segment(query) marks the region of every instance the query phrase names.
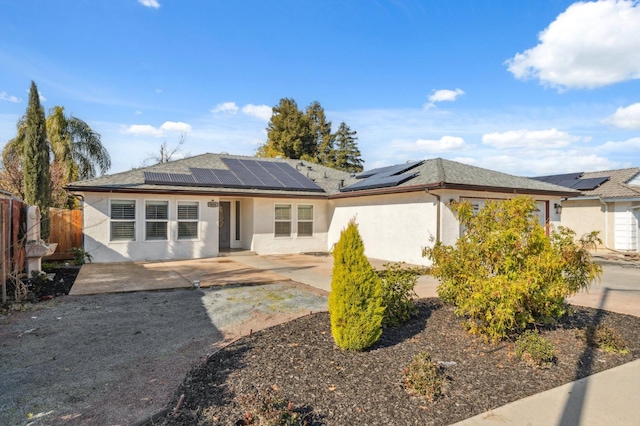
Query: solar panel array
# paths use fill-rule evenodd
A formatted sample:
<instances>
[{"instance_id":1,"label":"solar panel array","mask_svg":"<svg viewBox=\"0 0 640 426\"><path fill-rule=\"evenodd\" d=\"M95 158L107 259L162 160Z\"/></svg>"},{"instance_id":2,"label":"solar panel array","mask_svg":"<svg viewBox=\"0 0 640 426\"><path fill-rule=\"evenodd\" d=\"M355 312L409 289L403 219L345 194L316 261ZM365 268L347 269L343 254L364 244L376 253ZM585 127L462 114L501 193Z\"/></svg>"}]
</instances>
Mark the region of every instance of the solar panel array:
<instances>
[{"instance_id":1,"label":"solar panel array","mask_svg":"<svg viewBox=\"0 0 640 426\"><path fill-rule=\"evenodd\" d=\"M384 167L361 173L355 177L361 180L360 181L340 189L341 192L358 191L362 190L384 188L397 186L415 177L419 174L409 171L424 163L424 160L392 166Z\"/></svg>"},{"instance_id":2,"label":"solar panel array","mask_svg":"<svg viewBox=\"0 0 640 426\"><path fill-rule=\"evenodd\" d=\"M568 174L555 175L535 177L533 179L557 185L583 191L595 189L610 179L607 177L602 177L581 179L582 173L572 173Z\"/></svg>"},{"instance_id":3,"label":"solar panel array","mask_svg":"<svg viewBox=\"0 0 640 426\"><path fill-rule=\"evenodd\" d=\"M190 168L191 174L144 172L145 183L152 184L235 188L323 192L322 188L287 163L255 160L222 158L222 160L229 170L200 168Z\"/></svg>"}]
</instances>

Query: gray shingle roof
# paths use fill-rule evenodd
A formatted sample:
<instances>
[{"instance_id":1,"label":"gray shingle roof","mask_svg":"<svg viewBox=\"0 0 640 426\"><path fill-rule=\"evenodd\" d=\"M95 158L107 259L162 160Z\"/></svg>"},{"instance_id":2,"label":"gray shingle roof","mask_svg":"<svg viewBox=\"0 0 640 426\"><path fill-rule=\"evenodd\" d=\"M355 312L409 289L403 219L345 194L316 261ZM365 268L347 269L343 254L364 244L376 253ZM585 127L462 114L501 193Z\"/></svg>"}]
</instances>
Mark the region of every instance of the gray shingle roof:
<instances>
[{"instance_id":1,"label":"gray shingle roof","mask_svg":"<svg viewBox=\"0 0 640 426\"><path fill-rule=\"evenodd\" d=\"M275 161L288 163L323 188L324 192L226 188L213 188L178 185L158 185L145 183L143 172L190 173L190 168L202 168L227 169L221 158L256 159L252 157L208 153L171 162L95 178L68 184L67 189L74 191L149 192L183 192L209 194L242 194L251 195L327 197L344 197L362 195L379 192L399 192L415 190L445 188L467 189L498 192L552 194L570 196L579 195L577 191L524 177L511 175L439 158L427 160L412 170L417 176L397 186L390 188L356 191L345 193L339 193L340 185L348 185L361 181L348 173L316 164L298 160L261 158L260 161Z\"/></svg>"},{"instance_id":2,"label":"gray shingle roof","mask_svg":"<svg viewBox=\"0 0 640 426\"><path fill-rule=\"evenodd\" d=\"M325 192L273 190L243 188L214 188L198 186L145 184L144 172L190 174L190 168L228 169L221 158L257 159L253 157L208 153L170 162L99 177L87 180L70 183L66 188L73 191L152 192L183 192L209 194L231 193L235 194L244 193L248 195L296 195L322 197L338 191L342 181L351 179L350 174L337 170L316 164L299 160L263 158L258 159L262 161L284 162L289 164L305 176L314 180Z\"/></svg>"},{"instance_id":3,"label":"gray shingle roof","mask_svg":"<svg viewBox=\"0 0 640 426\"><path fill-rule=\"evenodd\" d=\"M582 175L580 179L603 177L609 177L609 180L604 183L599 187L592 190L582 191L582 196L598 196L602 198L640 198L640 185L629 185L628 183L636 177L640 175L640 167L632 168L612 170L605 171L587 172Z\"/></svg>"}]
</instances>

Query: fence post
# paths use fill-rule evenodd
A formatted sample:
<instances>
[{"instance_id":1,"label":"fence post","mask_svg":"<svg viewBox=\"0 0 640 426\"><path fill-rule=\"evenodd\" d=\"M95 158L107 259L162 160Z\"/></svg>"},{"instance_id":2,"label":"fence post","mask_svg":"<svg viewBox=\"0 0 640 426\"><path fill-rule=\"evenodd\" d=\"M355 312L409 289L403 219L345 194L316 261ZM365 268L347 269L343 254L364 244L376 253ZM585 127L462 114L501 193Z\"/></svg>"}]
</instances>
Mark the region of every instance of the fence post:
<instances>
[{"instance_id":1,"label":"fence post","mask_svg":"<svg viewBox=\"0 0 640 426\"><path fill-rule=\"evenodd\" d=\"M6 265L7 253L5 229L5 220L4 216L5 204L1 202L0 207L0 251L2 255L2 265L0 278L1 282L2 292L2 302L4 305L7 301L7 293L6 284L7 276Z\"/></svg>"}]
</instances>

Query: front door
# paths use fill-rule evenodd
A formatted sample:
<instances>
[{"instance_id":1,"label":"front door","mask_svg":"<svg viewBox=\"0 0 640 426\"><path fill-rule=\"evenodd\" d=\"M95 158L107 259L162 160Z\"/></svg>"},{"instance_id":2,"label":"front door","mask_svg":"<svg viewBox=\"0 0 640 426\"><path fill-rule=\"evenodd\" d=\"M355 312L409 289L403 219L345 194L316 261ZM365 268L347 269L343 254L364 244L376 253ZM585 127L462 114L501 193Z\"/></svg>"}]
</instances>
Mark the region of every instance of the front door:
<instances>
[{"instance_id":1,"label":"front door","mask_svg":"<svg viewBox=\"0 0 640 426\"><path fill-rule=\"evenodd\" d=\"M230 248L230 202L220 202L219 213L219 248Z\"/></svg>"}]
</instances>

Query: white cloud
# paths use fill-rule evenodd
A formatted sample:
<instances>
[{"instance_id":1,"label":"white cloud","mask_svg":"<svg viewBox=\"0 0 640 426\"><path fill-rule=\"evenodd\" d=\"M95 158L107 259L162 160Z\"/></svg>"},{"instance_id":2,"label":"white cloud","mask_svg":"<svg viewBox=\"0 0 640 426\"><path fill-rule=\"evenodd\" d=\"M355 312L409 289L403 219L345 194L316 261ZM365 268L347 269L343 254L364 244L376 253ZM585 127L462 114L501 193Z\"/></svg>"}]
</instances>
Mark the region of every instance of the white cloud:
<instances>
[{"instance_id":1,"label":"white cloud","mask_svg":"<svg viewBox=\"0 0 640 426\"><path fill-rule=\"evenodd\" d=\"M192 128L189 124L181 122L175 122L167 121L158 128L150 125L132 125L121 129L121 132L127 134L131 134L139 136L149 136L160 137L164 136L168 133L186 133L191 132Z\"/></svg>"},{"instance_id":2,"label":"white cloud","mask_svg":"<svg viewBox=\"0 0 640 426\"><path fill-rule=\"evenodd\" d=\"M482 143L500 149L527 148L537 149L546 148L555 148L567 146L584 138L578 136L574 136L562 131L553 128L548 130L539 130L535 131L525 130L516 130L499 133L487 133L482 136Z\"/></svg>"},{"instance_id":3,"label":"white cloud","mask_svg":"<svg viewBox=\"0 0 640 426\"><path fill-rule=\"evenodd\" d=\"M189 124L182 122L174 122L168 121L164 123L160 126L161 130L169 132L180 132L185 133L189 132L193 129L192 128Z\"/></svg>"},{"instance_id":4,"label":"white cloud","mask_svg":"<svg viewBox=\"0 0 640 426\"><path fill-rule=\"evenodd\" d=\"M213 113L227 113L236 114L239 109L235 102L223 102L225 103L220 103L215 106L211 111Z\"/></svg>"},{"instance_id":5,"label":"white cloud","mask_svg":"<svg viewBox=\"0 0 640 426\"><path fill-rule=\"evenodd\" d=\"M22 99L12 95L8 95L7 93L3 91L4 92L0 92L0 100L16 103L20 103L22 100Z\"/></svg>"},{"instance_id":6,"label":"white cloud","mask_svg":"<svg viewBox=\"0 0 640 426\"><path fill-rule=\"evenodd\" d=\"M463 138L454 136L444 136L438 140L419 139L414 143L409 143L397 142L393 144L394 148L405 151L424 151L429 152L452 151L468 148Z\"/></svg>"},{"instance_id":7,"label":"white cloud","mask_svg":"<svg viewBox=\"0 0 640 426\"><path fill-rule=\"evenodd\" d=\"M509 71L518 79L538 79L545 85L560 89L577 88L594 88L634 79L640 78L640 10L638 0L605 0L596 2L577 2L568 7L566 11L562 13L543 31L538 36L540 42L537 46L517 54L506 62Z\"/></svg>"},{"instance_id":8,"label":"white cloud","mask_svg":"<svg viewBox=\"0 0 640 426\"><path fill-rule=\"evenodd\" d=\"M456 100L460 96L464 94L464 91L458 88L454 89L456 90L442 89L438 90L434 90L431 96L429 96L429 103L425 104L425 108L430 108L434 106L436 102L441 102L448 101L452 102Z\"/></svg>"},{"instance_id":9,"label":"white cloud","mask_svg":"<svg viewBox=\"0 0 640 426\"><path fill-rule=\"evenodd\" d=\"M598 152L607 153L623 153L628 152L630 156L631 156L640 150L640 137L636 137L623 141L616 142L614 141L609 141L601 145L596 148Z\"/></svg>"},{"instance_id":10,"label":"white cloud","mask_svg":"<svg viewBox=\"0 0 640 426\"><path fill-rule=\"evenodd\" d=\"M142 115L143 114L142 111L135 111L135 114L138 115Z\"/></svg>"},{"instance_id":11,"label":"white cloud","mask_svg":"<svg viewBox=\"0 0 640 426\"><path fill-rule=\"evenodd\" d=\"M154 8L156 9L160 8L160 5L158 1L156 0L138 0L138 3L146 7Z\"/></svg>"},{"instance_id":12,"label":"white cloud","mask_svg":"<svg viewBox=\"0 0 640 426\"><path fill-rule=\"evenodd\" d=\"M242 109L243 113L260 119L264 121L269 121L272 116L272 107L265 105L260 105L246 104Z\"/></svg>"},{"instance_id":13,"label":"white cloud","mask_svg":"<svg viewBox=\"0 0 640 426\"><path fill-rule=\"evenodd\" d=\"M614 114L605 119L605 123L608 123L620 128L629 129L640 129L640 103L636 103L626 107L622 107L618 108Z\"/></svg>"}]
</instances>

